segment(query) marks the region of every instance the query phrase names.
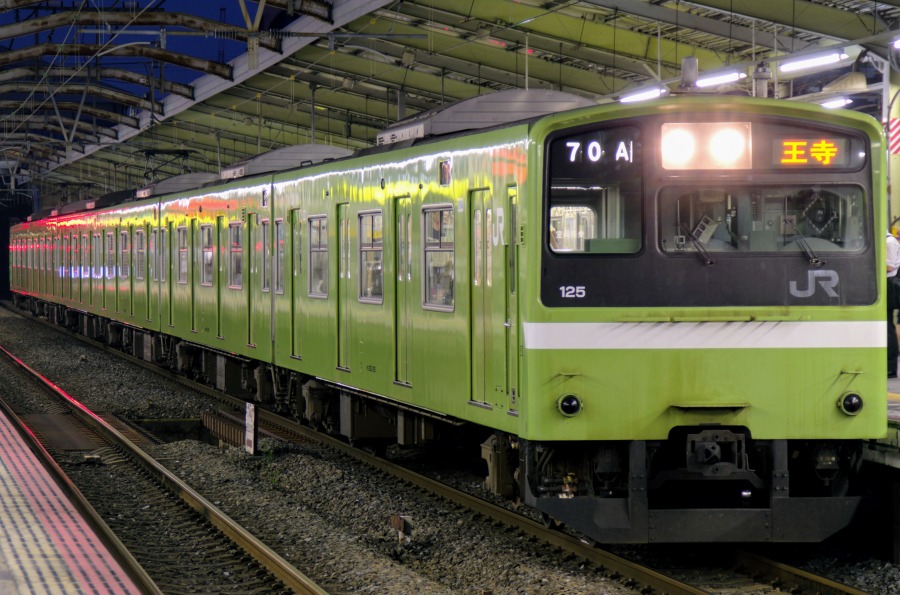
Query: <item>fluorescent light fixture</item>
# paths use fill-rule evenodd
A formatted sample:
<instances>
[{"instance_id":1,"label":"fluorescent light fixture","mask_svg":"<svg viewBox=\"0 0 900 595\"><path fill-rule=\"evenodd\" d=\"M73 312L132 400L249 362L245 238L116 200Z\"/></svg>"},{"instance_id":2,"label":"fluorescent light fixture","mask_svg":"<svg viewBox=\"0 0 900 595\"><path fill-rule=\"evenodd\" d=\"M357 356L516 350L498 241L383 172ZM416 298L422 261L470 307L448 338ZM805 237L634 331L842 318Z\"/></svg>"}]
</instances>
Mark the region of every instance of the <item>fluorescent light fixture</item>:
<instances>
[{"instance_id":1,"label":"fluorescent light fixture","mask_svg":"<svg viewBox=\"0 0 900 595\"><path fill-rule=\"evenodd\" d=\"M834 52L829 54L825 54L784 63L780 65L781 72L794 72L800 70L821 66L825 66L837 63L848 58L848 55L842 52Z\"/></svg>"},{"instance_id":2,"label":"fluorescent light fixture","mask_svg":"<svg viewBox=\"0 0 900 595\"><path fill-rule=\"evenodd\" d=\"M900 49L900 39L893 41L893 47L896 49Z\"/></svg>"},{"instance_id":3,"label":"fluorescent light fixture","mask_svg":"<svg viewBox=\"0 0 900 595\"><path fill-rule=\"evenodd\" d=\"M697 87L709 87L738 81L747 77L746 73L740 72L732 72L728 73L707 76L699 78L696 83Z\"/></svg>"},{"instance_id":4,"label":"fluorescent light fixture","mask_svg":"<svg viewBox=\"0 0 900 595\"><path fill-rule=\"evenodd\" d=\"M628 95L626 95L620 98L620 102L626 103L631 102L636 102L648 100L660 97L663 92L661 88L657 87L655 88L641 91Z\"/></svg>"},{"instance_id":5,"label":"fluorescent light fixture","mask_svg":"<svg viewBox=\"0 0 900 595\"><path fill-rule=\"evenodd\" d=\"M840 108L852 103L852 99L844 98L842 97L825 102L821 103L822 106L829 109Z\"/></svg>"}]
</instances>

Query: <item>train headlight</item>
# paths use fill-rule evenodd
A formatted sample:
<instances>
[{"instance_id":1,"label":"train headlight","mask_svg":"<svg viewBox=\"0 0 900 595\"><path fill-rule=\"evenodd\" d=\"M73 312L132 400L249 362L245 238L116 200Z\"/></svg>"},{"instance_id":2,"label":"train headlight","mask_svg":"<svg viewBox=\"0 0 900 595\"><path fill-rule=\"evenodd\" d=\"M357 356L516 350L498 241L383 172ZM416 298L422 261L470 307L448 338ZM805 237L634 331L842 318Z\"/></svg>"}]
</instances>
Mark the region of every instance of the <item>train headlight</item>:
<instances>
[{"instance_id":1,"label":"train headlight","mask_svg":"<svg viewBox=\"0 0 900 595\"><path fill-rule=\"evenodd\" d=\"M863 409L863 399L858 393L848 392L843 395L838 399L837 404L838 408L844 413L850 416L855 416Z\"/></svg>"},{"instance_id":2,"label":"train headlight","mask_svg":"<svg viewBox=\"0 0 900 595\"><path fill-rule=\"evenodd\" d=\"M728 122L716 123L695 122L691 123L664 123L661 127L661 156L663 169L672 170L698 170L721 169L746 170L752 168L751 126L750 122Z\"/></svg>"},{"instance_id":3,"label":"train headlight","mask_svg":"<svg viewBox=\"0 0 900 595\"><path fill-rule=\"evenodd\" d=\"M716 164L725 167L730 167L739 161L746 148L746 138L739 130L731 128L727 128L714 133L710 139L709 146L709 150L714 159Z\"/></svg>"},{"instance_id":4,"label":"train headlight","mask_svg":"<svg viewBox=\"0 0 900 595\"><path fill-rule=\"evenodd\" d=\"M570 417L579 413L582 408L582 404L580 398L574 395L568 394L570 395L565 395L559 398L557 402L557 409L565 416Z\"/></svg>"},{"instance_id":5,"label":"train headlight","mask_svg":"<svg viewBox=\"0 0 900 595\"><path fill-rule=\"evenodd\" d=\"M688 129L677 127L667 130L668 124L663 124L662 149L662 157L663 167L667 169L688 169L684 166L690 162L694 155L696 146L696 140L693 134Z\"/></svg>"}]
</instances>

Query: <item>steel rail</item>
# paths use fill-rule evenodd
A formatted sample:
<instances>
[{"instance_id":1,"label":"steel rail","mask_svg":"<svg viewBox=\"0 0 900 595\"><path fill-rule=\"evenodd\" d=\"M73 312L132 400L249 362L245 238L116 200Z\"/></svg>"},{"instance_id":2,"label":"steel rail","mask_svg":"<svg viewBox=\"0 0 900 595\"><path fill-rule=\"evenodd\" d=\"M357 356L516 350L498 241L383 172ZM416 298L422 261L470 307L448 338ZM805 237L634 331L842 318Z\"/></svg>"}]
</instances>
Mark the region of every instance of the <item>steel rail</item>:
<instances>
[{"instance_id":1,"label":"steel rail","mask_svg":"<svg viewBox=\"0 0 900 595\"><path fill-rule=\"evenodd\" d=\"M60 487L91 526L143 593L162 595L162 592L145 570L112 530L75 484L71 480L36 436L13 410L5 400L0 399L0 407L17 430L20 436L24 438ZM17 366L33 375L36 373L6 349L0 346L0 351Z\"/></svg>"},{"instance_id":2,"label":"steel rail","mask_svg":"<svg viewBox=\"0 0 900 595\"><path fill-rule=\"evenodd\" d=\"M867 595L867 592L827 578L767 558L751 552L738 550L734 553L733 558L735 563L751 571L758 572L767 576L775 578L788 585L797 586L805 593L814 593L818 595Z\"/></svg>"},{"instance_id":3,"label":"steel rail","mask_svg":"<svg viewBox=\"0 0 900 595\"><path fill-rule=\"evenodd\" d=\"M121 433L58 386L1 346L0 351L66 403L80 420L89 425L110 441L122 447L143 467L169 489L178 495L181 499L245 551L295 593L314 595L328 595L326 591L237 523L217 507L152 458Z\"/></svg>"}]
</instances>

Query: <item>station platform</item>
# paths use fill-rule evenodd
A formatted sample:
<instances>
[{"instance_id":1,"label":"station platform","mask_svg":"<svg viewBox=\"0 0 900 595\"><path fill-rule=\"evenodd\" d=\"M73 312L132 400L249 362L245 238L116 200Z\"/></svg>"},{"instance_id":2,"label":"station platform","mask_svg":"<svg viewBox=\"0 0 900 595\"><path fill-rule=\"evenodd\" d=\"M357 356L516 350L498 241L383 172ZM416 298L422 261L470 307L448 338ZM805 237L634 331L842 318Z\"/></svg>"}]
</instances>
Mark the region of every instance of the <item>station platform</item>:
<instances>
[{"instance_id":1,"label":"station platform","mask_svg":"<svg viewBox=\"0 0 900 595\"><path fill-rule=\"evenodd\" d=\"M7 416L0 410L0 594L76 594L141 593L139 589L90 525L68 498L23 439Z\"/></svg>"},{"instance_id":2,"label":"station platform","mask_svg":"<svg viewBox=\"0 0 900 595\"><path fill-rule=\"evenodd\" d=\"M900 378L888 378L888 419L894 424L900 423Z\"/></svg>"}]
</instances>

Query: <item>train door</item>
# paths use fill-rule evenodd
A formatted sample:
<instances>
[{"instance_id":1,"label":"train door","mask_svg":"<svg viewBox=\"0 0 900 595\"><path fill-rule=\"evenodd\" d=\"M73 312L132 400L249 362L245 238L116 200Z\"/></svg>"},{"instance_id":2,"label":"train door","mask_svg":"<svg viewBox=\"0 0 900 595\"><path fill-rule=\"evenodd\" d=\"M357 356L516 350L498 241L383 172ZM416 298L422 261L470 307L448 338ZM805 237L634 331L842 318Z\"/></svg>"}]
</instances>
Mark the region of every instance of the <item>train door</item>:
<instances>
[{"instance_id":1,"label":"train door","mask_svg":"<svg viewBox=\"0 0 900 595\"><path fill-rule=\"evenodd\" d=\"M197 254L199 244L198 237L199 233L198 222L196 218L191 218L187 242L187 280L189 291L190 313L190 328L192 332L197 332L198 328L197 319L197 309L196 305L197 295L197 262L199 258Z\"/></svg>"},{"instance_id":2,"label":"train door","mask_svg":"<svg viewBox=\"0 0 900 595\"><path fill-rule=\"evenodd\" d=\"M116 239L114 230L105 231L104 248L104 267L102 284L103 290L103 304L102 306L104 310L115 309L117 305L116 298Z\"/></svg>"},{"instance_id":3,"label":"train door","mask_svg":"<svg viewBox=\"0 0 900 595\"><path fill-rule=\"evenodd\" d=\"M48 268L49 238L42 235L39 241L39 250L40 264L38 278L38 293L42 295L47 293L47 276L46 269Z\"/></svg>"},{"instance_id":4,"label":"train door","mask_svg":"<svg viewBox=\"0 0 900 595\"><path fill-rule=\"evenodd\" d=\"M119 230L119 244L118 248L119 262L117 289L117 297L118 303L117 310L123 314L123 318L133 316L133 299L134 289L132 284L131 265L131 252L130 248L131 230L130 226Z\"/></svg>"},{"instance_id":5,"label":"train door","mask_svg":"<svg viewBox=\"0 0 900 595\"><path fill-rule=\"evenodd\" d=\"M504 206L496 205L490 190L473 190L470 201L472 238L471 265L471 304L472 400L493 405L504 404L507 388L507 331L509 324L507 313L506 255L504 233Z\"/></svg>"},{"instance_id":6,"label":"train door","mask_svg":"<svg viewBox=\"0 0 900 595\"><path fill-rule=\"evenodd\" d=\"M254 305L253 294L255 287L254 283L256 270L257 255L259 252L256 245L257 237L256 227L258 220L258 215L255 213L248 213L246 229L247 237L246 245L250 252L247 264L246 276L243 286L245 290L246 300L246 329L245 327L247 345L251 347L256 347L256 339L254 331L253 318L254 320L253 311Z\"/></svg>"},{"instance_id":7,"label":"train door","mask_svg":"<svg viewBox=\"0 0 900 595\"><path fill-rule=\"evenodd\" d=\"M290 227L291 249L290 282L291 286L290 299L291 357L301 357L301 326L299 322L299 301L303 293L305 284L302 273L302 259L303 249L302 236L303 226L302 213L300 209L292 209L290 213L289 223Z\"/></svg>"},{"instance_id":8,"label":"train door","mask_svg":"<svg viewBox=\"0 0 900 595\"><path fill-rule=\"evenodd\" d=\"M162 254L160 262L160 270L161 280L167 301L168 325L173 328L175 324L174 315L175 307L174 302L175 290L174 286L175 282L173 271L173 256L175 253L173 250L174 222L168 222L166 228L161 229L160 248Z\"/></svg>"},{"instance_id":9,"label":"train door","mask_svg":"<svg viewBox=\"0 0 900 595\"><path fill-rule=\"evenodd\" d=\"M194 294L195 305L194 312L194 330L204 333L219 332L219 291L216 285L216 246L215 241L219 238L218 227L220 218L216 217L216 228L211 224L200 224L195 219L193 226L199 230L195 239L197 259L194 276L199 280L199 285L195 285Z\"/></svg>"},{"instance_id":10,"label":"train door","mask_svg":"<svg viewBox=\"0 0 900 595\"><path fill-rule=\"evenodd\" d=\"M103 297L102 293L103 285L103 278L102 257L103 253L102 246L102 232L92 233L91 240L91 305L95 308L102 308L103 304Z\"/></svg>"},{"instance_id":11,"label":"train door","mask_svg":"<svg viewBox=\"0 0 900 595\"><path fill-rule=\"evenodd\" d=\"M397 271L395 297L395 383L410 385L412 322L412 309L415 304L415 288L412 282L412 212L411 199L407 197L396 198L396 227L392 236L396 238L395 247L395 270Z\"/></svg>"},{"instance_id":12,"label":"train door","mask_svg":"<svg viewBox=\"0 0 900 595\"><path fill-rule=\"evenodd\" d=\"M269 311L268 320L262 319L262 322L267 322L265 329L259 329L262 331L268 331L269 337L270 349L274 347L274 334L275 316L271 315L275 312L274 303L275 296L272 286L272 268L273 268L271 223L269 219L263 219L260 226L261 244L261 267L260 274L262 297L260 308L264 311L267 307Z\"/></svg>"},{"instance_id":13,"label":"train door","mask_svg":"<svg viewBox=\"0 0 900 595\"><path fill-rule=\"evenodd\" d=\"M150 291L149 277L147 273L147 224L142 224L139 228L134 231L134 236L133 240L134 248L134 262L133 287L136 294L132 304L137 306L140 310L140 316L145 322L150 320Z\"/></svg>"},{"instance_id":14,"label":"train door","mask_svg":"<svg viewBox=\"0 0 900 595\"><path fill-rule=\"evenodd\" d=\"M470 201L471 209L471 277L470 281L471 291L471 333L472 373L471 400L478 402L485 402L489 400L490 392L488 374L490 367L486 357L491 351L491 334L486 330L490 328L492 311L490 307L488 288L488 276L491 270L492 261L489 241L492 212L490 208L490 193L486 189L472 192Z\"/></svg>"},{"instance_id":15,"label":"train door","mask_svg":"<svg viewBox=\"0 0 900 595\"><path fill-rule=\"evenodd\" d=\"M216 297L216 337L222 339L223 335L222 303L224 282L221 274L222 270L221 258L225 246L228 246L228 228L224 216L217 216L216 220L215 239L215 247L211 259L214 262L209 265L212 269L213 282L215 287Z\"/></svg>"},{"instance_id":16,"label":"train door","mask_svg":"<svg viewBox=\"0 0 900 595\"><path fill-rule=\"evenodd\" d=\"M505 235L508 267L507 272L507 290L505 294L507 303L505 324L506 332L506 350L507 362L506 369L507 373L506 390L508 397L508 409L515 412L518 408L518 330L517 287L518 259L517 248L519 241L518 229L517 188L508 188L507 193L507 210L509 222L509 233Z\"/></svg>"},{"instance_id":17,"label":"train door","mask_svg":"<svg viewBox=\"0 0 900 595\"><path fill-rule=\"evenodd\" d=\"M91 303L91 273L90 264L91 260L90 235L84 232L81 236L81 264L80 287L80 303L90 305Z\"/></svg>"},{"instance_id":18,"label":"train door","mask_svg":"<svg viewBox=\"0 0 900 595\"><path fill-rule=\"evenodd\" d=\"M79 278L80 266L78 246L79 248L79 237L77 233L73 233L69 239L70 243L69 252L70 256L69 275L69 279L70 287L69 295L71 302L77 302L80 287Z\"/></svg>"},{"instance_id":19,"label":"train door","mask_svg":"<svg viewBox=\"0 0 900 595\"><path fill-rule=\"evenodd\" d=\"M150 321L156 320L159 312L159 291L160 287L159 282L159 243L160 231L155 222L148 225L147 250L147 260L148 276L147 289L148 293L147 304L147 320Z\"/></svg>"},{"instance_id":20,"label":"train door","mask_svg":"<svg viewBox=\"0 0 900 595\"><path fill-rule=\"evenodd\" d=\"M350 370L350 314L349 310L351 295L350 285L351 279L350 256L350 233L349 204L338 204L338 250L339 254L337 298L338 302L337 309L337 322L338 326L337 339L337 367L346 370Z\"/></svg>"},{"instance_id":21,"label":"train door","mask_svg":"<svg viewBox=\"0 0 900 595\"><path fill-rule=\"evenodd\" d=\"M60 245L59 264L60 286L60 291L59 295L63 302L71 299L71 278L69 274L71 254L69 250L69 235L64 235L59 238Z\"/></svg>"}]
</instances>

